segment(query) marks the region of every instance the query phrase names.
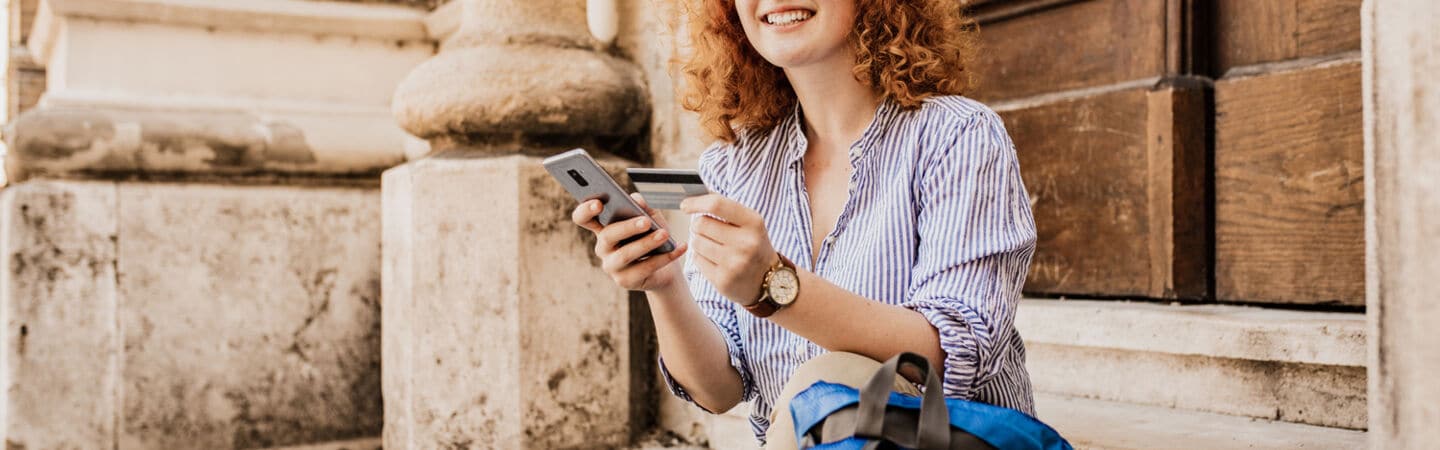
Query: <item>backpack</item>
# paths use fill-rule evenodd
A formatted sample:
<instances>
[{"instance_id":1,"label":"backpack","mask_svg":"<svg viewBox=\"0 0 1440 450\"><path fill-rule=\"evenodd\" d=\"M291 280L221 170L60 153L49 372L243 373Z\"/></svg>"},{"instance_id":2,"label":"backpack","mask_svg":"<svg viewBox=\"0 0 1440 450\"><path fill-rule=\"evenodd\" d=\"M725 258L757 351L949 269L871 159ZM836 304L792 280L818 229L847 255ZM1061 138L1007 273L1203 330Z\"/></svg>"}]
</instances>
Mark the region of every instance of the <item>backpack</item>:
<instances>
[{"instance_id":1,"label":"backpack","mask_svg":"<svg viewBox=\"0 0 1440 450\"><path fill-rule=\"evenodd\" d=\"M799 448L823 450L905 448L924 450L994 450L1071 450L1072 446L1051 427L1020 411L962 399L945 399L938 377L929 367L926 358L914 353L903 353L888 360L860 391L850 386L819 381L797 394L789 405L794 421ZM891 392L897 371L905 364L915 366L926 380L923 398Z\"/></svg>"}]
</instances>

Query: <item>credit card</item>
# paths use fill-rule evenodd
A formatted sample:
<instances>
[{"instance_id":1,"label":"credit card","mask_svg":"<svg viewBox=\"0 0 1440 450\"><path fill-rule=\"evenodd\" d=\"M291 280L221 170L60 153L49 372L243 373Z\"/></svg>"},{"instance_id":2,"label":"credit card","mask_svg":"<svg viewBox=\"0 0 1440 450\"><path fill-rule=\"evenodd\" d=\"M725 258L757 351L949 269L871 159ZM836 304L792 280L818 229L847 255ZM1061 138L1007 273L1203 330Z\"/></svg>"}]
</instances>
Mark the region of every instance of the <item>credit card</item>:
<instances>
[{"instance_id":1,"label":"credit card","mask_svg":"<svg viewBox=\"0 0 1440 450\"><path fill-rule=\"evenodd\" d=\"M705 186L698 172L693 170L677 169L663 169L634 168L626 170L630 179L650 207L657 209L679 209L681 201L688 197L707 194L708 190Z\"/></svg>"}]
</instances>

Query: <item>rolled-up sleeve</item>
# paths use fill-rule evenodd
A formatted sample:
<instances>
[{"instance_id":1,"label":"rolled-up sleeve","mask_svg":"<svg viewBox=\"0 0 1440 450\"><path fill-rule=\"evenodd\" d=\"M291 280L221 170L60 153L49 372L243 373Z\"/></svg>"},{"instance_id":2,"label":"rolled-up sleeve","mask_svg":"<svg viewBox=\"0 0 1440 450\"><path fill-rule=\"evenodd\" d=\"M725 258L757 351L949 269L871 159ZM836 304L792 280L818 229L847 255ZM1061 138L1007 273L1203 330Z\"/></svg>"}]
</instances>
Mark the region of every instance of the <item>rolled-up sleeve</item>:
<instances>
[{"instance_id":1,"label":"rolled-up sleeve","mask_svg":"<svg viewBox=\"0 0 1440 450\"><path fill-rule=\"evenodd\" d=\"M741 338L739 319L733 303L724 298L709 281L704 278L694 262L694 252L686 254L683 272L693 298L701 310L720 331L726 341L730 363L740 375L743 389L742 401L751 401L757 394L752 376L744 357L744 349ZM700 158L698 170L712 192L724 194L724 144L718 144L706 150ZM672 394L688 402L694 403L703 409L670 374L662 356L659 360L659 368L666 384ZM718 414L724 411L710 411Z\"/></svg>"},{"instance_id":2,"label":"rolled-up sleeve","mask_svg":"<svg viewBox=\"0 0 1440 450\"><path fill-rule=\"evenodd\" d=\"M1014 316L1035 244L1036 236L1028 196L1022 183L1016 153L1000 118L988 110L976 113L958 126L953 142L937 147L919 173L917 225L917 257L905 306L922 314L937 329L945 356L943 376L944 391L947 397L971 398L979 386L1020 355L1004 341L1012 331Z\"/></svg>"}]
</instances>

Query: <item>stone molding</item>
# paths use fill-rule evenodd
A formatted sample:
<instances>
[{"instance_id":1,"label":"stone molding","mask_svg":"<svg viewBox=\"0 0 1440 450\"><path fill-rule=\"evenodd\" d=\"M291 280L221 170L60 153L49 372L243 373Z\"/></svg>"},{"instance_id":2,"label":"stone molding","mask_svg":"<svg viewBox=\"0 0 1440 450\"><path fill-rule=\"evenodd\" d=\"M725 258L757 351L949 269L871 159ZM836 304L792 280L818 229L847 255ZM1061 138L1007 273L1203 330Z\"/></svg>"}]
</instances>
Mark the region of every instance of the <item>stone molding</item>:
<instances>
[{"instance_id":1,"label":"stone molding","mask_svg":"<svg viewBox=\"0 0 1440 450\"><path fill-rule=\"evenodd\" d=\"M444 42L458 30L461 24L462 2L458 1L449 1L439 6L424 18L424 24L428 35L437 41Z\"/></svg>"},{"instance_id":2,"label":"stone molding","mask_svg":"<svg viewBox=\"0 0 1440 450\"><path fill-rule=\"evenodd\" d=\"M410 70L434 54L434 45L424 30L424 10L390 5L284 0L234 1L178 0L44 0L28 48L37 68L44 68L48 86L35 109L14 120L5 134L13 149L6 160L12 183L28 176L76 177L152 174L350 176L375 177L380 172L428 151L428 144L400 130L390 114L390 94Z\"/></svg>"},{"instance_id":3,"label":"stone molding","mask_svg":"<svg viewBox=\"0 0 1440 450\"><path fill-rule=\"evenodd\" d=\"M37 176L117 176L135 174L183 174L198 173L228 175L271 173L302 175L373 175L404 162L403 154L372 143L366 149L363 142L367 137L381 143L401 143L402 136L385 136L383 116L365 115L350 117L339 115L305 118L260 115L241 111L162 110L48 107L30 110L15 119L5 130L7 141L6 169L9 180L18 181Z\"/></svg>"},{"instance_id":4,"label":"stone molding","mask_svg":"<svg viewBox=\"0 0 1440 450\"><path fill-rule=\"evenodd\" d=\"M422 65L397 87L392 111L404 129L419 137L430 139L446 136L498 135L515 134L607 136L625 136L637 134L648 122L648 102L638 69L626 61L587 50L540 46L483 46L446 51Z\"/></svg>"},{"instance_id":5,"label":"stone molding","mask_svg":"<svg viewBox=\"0 0 1440 450\"><path fill-rule=\"evenodd\" d=\"M31 38L28 44L39 61L48 60L61 28L56 17L71 17L101 20L167 24L193 27L260 32L295 32L328 35L340 35L399 40L428 40L423 20L426 13L419 9L392 5L282 0L211 1L204 0L43 0L40 4Z\"/></svg>"},{"instance_id":6,"label":"stone molding","mask_svg":"<svg viewBox=\"0 0 1440 450\"><path fill-rule=\"evenodd\" d=\"M394 116L404 130L433 143L492 139L496 136L634 136L648 124L650 107L639 66L606 53L588 32L583 1L569 0L496 1L459 0L444 4L424 20L431 36L442 41L440 53L415 69L397 88L391 105Z\"/></svg>"}]
</instances>

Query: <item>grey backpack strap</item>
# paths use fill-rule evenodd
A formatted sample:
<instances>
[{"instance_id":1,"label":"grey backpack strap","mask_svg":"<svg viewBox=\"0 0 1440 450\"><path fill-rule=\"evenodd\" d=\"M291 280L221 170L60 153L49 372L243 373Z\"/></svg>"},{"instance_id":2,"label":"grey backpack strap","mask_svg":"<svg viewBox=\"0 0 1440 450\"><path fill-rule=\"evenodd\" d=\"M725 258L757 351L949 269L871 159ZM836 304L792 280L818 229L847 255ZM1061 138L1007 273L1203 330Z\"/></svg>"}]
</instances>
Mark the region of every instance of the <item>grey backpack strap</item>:
<instances>
[{"instance_id":1,"label":"grey backpack strap","mask_svg":"<svg viewBox=\"0 0 1440 450\"><path fill-rule=\"evenodd\" d=\"M944 400L943 389L936 374L930 370L927 360L918 354L906 352L891 358L879 369L860 392L859 414L855 427L854 436L874 440L884 440L885 409L898 371L905 364L915 366L926 380L926 385L916 435L917 448L921 450L941 450L948 449L950 442L949 412Z\"/></svg>"}]
</instances>

